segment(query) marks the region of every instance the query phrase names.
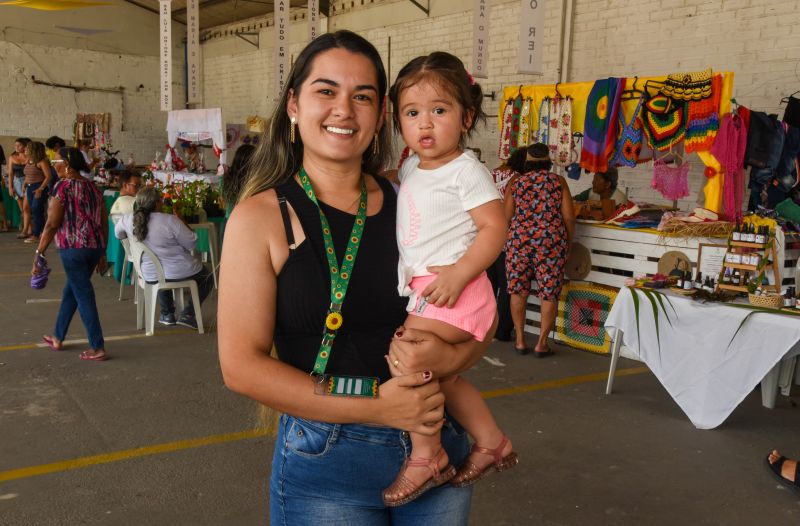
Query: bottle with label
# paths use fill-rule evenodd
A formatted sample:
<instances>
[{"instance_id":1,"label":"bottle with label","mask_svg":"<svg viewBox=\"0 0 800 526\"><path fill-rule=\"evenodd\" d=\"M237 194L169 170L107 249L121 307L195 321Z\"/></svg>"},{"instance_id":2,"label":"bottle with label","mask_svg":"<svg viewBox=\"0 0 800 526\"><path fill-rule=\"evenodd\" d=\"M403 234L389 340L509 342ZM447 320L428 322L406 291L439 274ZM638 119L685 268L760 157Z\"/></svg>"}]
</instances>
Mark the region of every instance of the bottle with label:
<instances>
[{"instance_id":1,"label":"bottle with label","mask_svg":"<svg viewBox=\"0 0 800 526\"><path fill-rule=\"evenodd\" d=\"M741 285L741 275L739 269L736 269L734 273L733 274L731 281L732 285L737 286Z\"/></svg>"},{"instance_id":2,"label":"bottle with label","mask_svg":"<svg viewBox=\"0 0 800 526\"><path fill-rule=\"evenodd\" d=\"M737 221L731 235L731 240L733 241L737 241L737 242L741 240L741 226L739 222Z\"/></svg>"},{"instance_id":3,"label":"bottle with label","mask_svg":"<svg viewBox=\"0 0 800 526\"><path fill-rule=\"evenodd\" d=\"M682 288L685 290L690 290L694 288L692 279L691 278L691 273L690 271L686 271L683 275L683 283Z\"/></svg>"},{"instance_id":4,"label":"bottle with label","mask_svg":"<svg viewBox=\"0 0 800 526\"><path fill-rule=\"evenodd\" d=\"M700 271L698 270L694 280L693 285L695 289L701 289L703 284L702 275Z\"/></svg>"},{"instance_id":5,"label":"bottle with label","mask_svg":"<svg viewBox=\"0 0 800 526\"><path fill-rule=\"evenodd\" d=\"M732 273L730 268L726 268L723 275L722 282L723 284L728 285L732 284Z\"/></svg>"},{"instance_id":6,"label":"bottle with label","mask_svg":"<svg viewBox=\"0 0 800 526\"><path fill-rule=\"evenodd\" d=\"M747 236L747 242L754 243L755 243L756 236L755 229L755 225L751 223L749 226L749 228Z\"/></svg>"},{"instance_id":7,"label":"bottle with label","mask_svg":"<svg viewBox=\"0 0 800 526\"><path fill-rule=\"evenodd\" d=\"M757 232L755 235L755 243L759 244L763 244L762 245L766 243L765 228L761 226L757 228Z\"/></svg>"}]
</instances>

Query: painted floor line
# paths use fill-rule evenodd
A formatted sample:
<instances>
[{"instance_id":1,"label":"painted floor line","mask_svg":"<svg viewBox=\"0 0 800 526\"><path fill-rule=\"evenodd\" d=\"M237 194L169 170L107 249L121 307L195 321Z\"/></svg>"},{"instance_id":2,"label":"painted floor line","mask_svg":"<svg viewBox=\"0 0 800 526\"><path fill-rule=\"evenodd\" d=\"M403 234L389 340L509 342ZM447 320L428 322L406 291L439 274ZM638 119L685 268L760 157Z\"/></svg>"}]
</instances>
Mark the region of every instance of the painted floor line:
<instances>
[{"instance_id":1,"label":"painted floor line","mask_svg":"<svg viewBox=\"0 0 800 526\"><path fill-rule=\"evenodd\" d=\"M33 349L40 348L47 348L46 344L41 341L36 343L32 343L12 345L0 346L0 352L8 351ZM104 341L108 342L129 340L149 337L143 332L133 334L110 336L105 336ZM187 334L196 333L197 331L188 328L182 329L166 329L158 332L153 336ZM88 339L74 339L63 341L63 346L78 345L84 345L88 344Z\"/></svg>"},{"instance_id":2,"label":"painted floor line","mask_svg":"<svg viewBox=\"0 0 800 526\"><path fill-rule=\"evenodd\" d=\"M0 279L5 278L13 278L26 277L30 278L32 272L28 271L26 272L0 273ZM64 275L64 271L54 271L49 274L50 277Z\"/></svg>"},{"instance_id":3,"label":"painted floor line","mask_svg":"<svg viewBox=\"0 0 800 526\"><path fill-rule=\"evenodd\" d=\"M4 471L0 471L0 483L4 482L98 465L147 456L255 438L267 435L267 431L259 428L244 431L198 438L182 440L107 453ZM482 396L487 399L529 392L603 380L607 379L607 372L596 373L565 378L534 384L483 392ZM649 371L648 367L635 367L616 370L616 376L625 376L639 374Z\"/></svg>"}]
</instances>

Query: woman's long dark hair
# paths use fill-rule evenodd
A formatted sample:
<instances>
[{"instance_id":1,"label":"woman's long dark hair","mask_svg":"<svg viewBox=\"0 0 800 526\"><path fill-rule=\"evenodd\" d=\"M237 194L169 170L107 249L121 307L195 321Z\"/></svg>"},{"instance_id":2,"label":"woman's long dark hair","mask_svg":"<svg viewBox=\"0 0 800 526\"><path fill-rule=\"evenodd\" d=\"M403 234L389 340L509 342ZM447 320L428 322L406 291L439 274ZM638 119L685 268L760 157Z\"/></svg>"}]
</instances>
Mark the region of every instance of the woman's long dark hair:
<instances>
[{"instance_id":1,"label":"woman's long dark hair","mask_svg":"<svg viewBox=\"0 0 800 526\"><path fill-rule=\"evenodd\" d=\"M155 209L161 198L160 192L154 187L145 187L137 193L134 204L133 220L132 218L134 237L139 241L143 242L147 236L148 232L148 226L150 215Z\"/></svg>"},{"instance_id":2,"label":"woman's long dark hair","mask_svg":"<svg viewBox=\"0 0 800 526\"><path fill-rule=\"evenodd\" d=\"M66 161L68 167L78 171L88 172L89 168L82 153L78 148L70 147L59 148L59 154L62 159Z\"/></svg>"},{"instance_id":3,"label":"woman's long dark hair","mask_svg":"<svg viewBox=\"0 0 800 526\"><path fill-rule=\"evenodd\" d=\"M345 30L341 30L334 33L326 33L316 38L301 51L292 67L284 89L270 119L270 125L252 158L247 180L239 196L239 201L281 184L299 170L303 157L303 146L301 133L296 133L297 139L293 144L289 139L290 121L287 111L290 89L297 97L303 83L311 72L314 60L319 54L332 49L344 49L353 53L362 55L369 59L375 68L378 85L378 94L379 114L383 109L383 104L387 91L387 78L381 57L376 48L369 42L358 34ZM378 139L377 153L369 146L362 156L362 168L365 173L377 174L387 165L390 158L390 145L389 126L383 125L377 133Z\"/></svg>"}]
</instances>

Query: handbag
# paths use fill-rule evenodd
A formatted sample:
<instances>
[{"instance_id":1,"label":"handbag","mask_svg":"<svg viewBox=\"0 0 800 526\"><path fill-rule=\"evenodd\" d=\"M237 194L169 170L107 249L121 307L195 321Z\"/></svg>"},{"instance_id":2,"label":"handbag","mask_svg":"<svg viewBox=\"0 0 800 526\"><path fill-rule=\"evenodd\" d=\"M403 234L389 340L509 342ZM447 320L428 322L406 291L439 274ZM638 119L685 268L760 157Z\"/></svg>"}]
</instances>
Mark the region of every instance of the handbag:
<instances>
[{"instance_id":1,"label":"handbag","mask_svg":"<svg viewBox=\"0 0 800 526\"><path fill-rule=\"evenodd\" d=\"M35 265L39 273L31 276L30 285L32 289L37 290L45 289L51 269L48 267L46 258L41 254L37 254L36 258Z\"/></svg>"}]
</instances>

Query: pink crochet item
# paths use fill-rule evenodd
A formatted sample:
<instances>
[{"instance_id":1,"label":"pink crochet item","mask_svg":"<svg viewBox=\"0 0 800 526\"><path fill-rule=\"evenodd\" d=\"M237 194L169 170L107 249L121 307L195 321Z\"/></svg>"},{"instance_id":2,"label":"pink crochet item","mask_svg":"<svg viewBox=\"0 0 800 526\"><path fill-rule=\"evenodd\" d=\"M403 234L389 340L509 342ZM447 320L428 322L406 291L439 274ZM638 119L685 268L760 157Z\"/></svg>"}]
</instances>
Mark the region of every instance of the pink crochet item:
<instances>
[{"instance_id":1,"label":"pink crochet item","mask_svg":"<svg viewBox=\"0 0 800 526\"><path fill-rule=\"evenodd\" d=\"M690 163L686 162L679 166L670 166L662 159L654 159L653 177L650 186L660 192L665 198L673 200L680 199L689 195L688 178L688 174Z\"/></svg>"},{"instance_id":2,"label":"pink crochet item","mask_svg":"<svg viewBox=\"0 0 800 526\"><path fill-rule=\"evenodd\" d=\"M747 128L738 113L730 113L723 117L716 139L711 149L711 153L719 162L723 169L724 174L723 185L723 207L724 217L730 221L741 219L742 215L744 188L744 174L743 167L745 152L747 144Z\"/></svg>"}]
</instances>

